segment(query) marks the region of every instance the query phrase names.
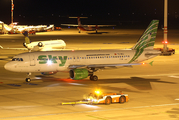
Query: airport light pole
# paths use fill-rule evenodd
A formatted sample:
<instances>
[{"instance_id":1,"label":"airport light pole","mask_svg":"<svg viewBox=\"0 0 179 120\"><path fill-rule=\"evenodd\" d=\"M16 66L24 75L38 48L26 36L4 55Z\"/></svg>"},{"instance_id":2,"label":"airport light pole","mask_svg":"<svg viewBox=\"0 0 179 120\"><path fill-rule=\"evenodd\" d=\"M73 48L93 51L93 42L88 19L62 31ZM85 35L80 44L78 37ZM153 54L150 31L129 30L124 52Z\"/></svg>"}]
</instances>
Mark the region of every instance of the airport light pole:
<instances>
[{"instance_id":1,"label":"airport light pole","mask_svg":"<svg viewBox=\"0 0 179 120\"><path fill-rule=\"evenodd\" d=\"M14 7L13 0L11 0L11 22L13 25L13 13Z\"/></svg>"},{"instance_id":2,"label":"airport light pole","mask_svg":"<svg viewBox=\"0 0 179 120\"><path fill-rule=\"evenodd\" d=\"M167 44L168 43L167 39L167 35L168 31L167 29L168 15L168 0L164 0L164 38L163 45L164 43L163 50L164 53L168 51Z\"/></svg>"}]
</instances>

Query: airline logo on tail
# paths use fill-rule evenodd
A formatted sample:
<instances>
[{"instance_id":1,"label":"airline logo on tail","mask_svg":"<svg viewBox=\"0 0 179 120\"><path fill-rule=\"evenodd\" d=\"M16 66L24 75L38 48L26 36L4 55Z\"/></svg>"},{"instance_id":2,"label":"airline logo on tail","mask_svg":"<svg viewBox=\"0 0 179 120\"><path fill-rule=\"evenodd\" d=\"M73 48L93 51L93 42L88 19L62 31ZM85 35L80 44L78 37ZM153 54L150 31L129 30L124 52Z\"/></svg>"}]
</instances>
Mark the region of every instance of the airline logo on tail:
<instances>
[{"instance_id":1,"label":"airline logo on tail","mask_svg":"<svg viewBox=\"0 0 179 120\"><path fill-rule=\"evenodd\" d=\"M143 34L136 44L131 48L137 51L136 52L134 56L129 62L130 63L134 61L143 53L144 49L153 49L153 48L155 41L158 27L159 21L160 20L155 20L151 21L151 22L148 27Z\"/></svg>"},{"instance_id":2,"label":"airline logo on tail","mask_svg":"<svg viewBox=\"0 0 179 120\"><path fill-rule=\"evenodd\" d=\"M28 32L26 30L23 34L25 37L25 42L26 44L30 44L31 42L28 36Z\"/></svg>"},{"instance_id":3,"label":"airline logo on tail","mask_svg":"<svg viewBox=\"0 0 179 120\"><path fill-rule=\"evenodd\" d=\"M151 22L148 27L143 34L136 44L132 49L153 49L153 47L155 42L158 26L159 20L155 20L151 21Z\"/></svg>"}]
</instances>

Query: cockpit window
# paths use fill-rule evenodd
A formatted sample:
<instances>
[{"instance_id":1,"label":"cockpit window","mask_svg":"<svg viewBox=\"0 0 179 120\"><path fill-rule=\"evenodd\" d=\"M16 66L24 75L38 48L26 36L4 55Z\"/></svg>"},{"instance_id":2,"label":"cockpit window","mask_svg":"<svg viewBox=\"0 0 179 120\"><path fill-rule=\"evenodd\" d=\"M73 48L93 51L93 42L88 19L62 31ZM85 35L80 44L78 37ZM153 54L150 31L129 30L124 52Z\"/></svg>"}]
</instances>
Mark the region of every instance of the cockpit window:
<instances>
[{"instance_id":1,"label":"cockpit window","mask_svg":"<svg viewBox=\"0 0 179 120\"><path fill-rule=\"evenodd\" d=\"M23 59L21 58L13 58L12 61L23 61Z\"/></svg>"}]
</instances>

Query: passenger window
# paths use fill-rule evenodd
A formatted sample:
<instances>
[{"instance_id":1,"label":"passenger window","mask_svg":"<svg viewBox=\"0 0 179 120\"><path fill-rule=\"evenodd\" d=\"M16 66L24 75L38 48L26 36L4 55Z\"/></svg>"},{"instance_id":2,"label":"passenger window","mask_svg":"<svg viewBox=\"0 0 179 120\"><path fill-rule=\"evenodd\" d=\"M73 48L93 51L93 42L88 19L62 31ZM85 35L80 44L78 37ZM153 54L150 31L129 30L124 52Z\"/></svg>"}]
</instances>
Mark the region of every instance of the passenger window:
<instances>
[{"instance_id":1,"label":"passenger window","mask_svg":"<svg viewBox=\"0 0 179 120\"><path fill-rule=\"evenodd\" d=\"M12 61L16 61L16 58L13 58Z\"/></svg>"},{"instance_id":2,"label":"passenger window","mask_svg":"<svg viewBox=\"0 0 179 120\"><path fill-rule=\"evenodd\" d=\"M20 57L20 61L23 61L22 57L21 59Z\"/></svg>"}]
</instances>

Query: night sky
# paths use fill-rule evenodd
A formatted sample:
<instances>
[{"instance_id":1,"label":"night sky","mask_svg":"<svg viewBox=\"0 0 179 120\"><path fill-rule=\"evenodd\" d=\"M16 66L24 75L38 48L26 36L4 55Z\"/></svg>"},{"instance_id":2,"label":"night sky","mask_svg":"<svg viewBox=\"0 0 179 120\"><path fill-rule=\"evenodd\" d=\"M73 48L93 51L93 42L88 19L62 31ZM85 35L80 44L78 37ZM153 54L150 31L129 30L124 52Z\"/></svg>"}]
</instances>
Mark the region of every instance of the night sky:
<instances>
[{"instance_id":1,"label":"night sky","mask_svg":"<svg viewBox=\"0 0 179 120\"><path fill-rule=\"evenodd\" d=\"M88 17L88 20L83 20L84 24L86 22L90 24L100 23L102 24L107 23L105 24L114 23L119 24L119 21L124 22L128 22L132 21L137 22L147 22L153 19L159 19L163 23L163 14L164 0L14 0L14 21L20 24L29 24L27 25L36 24L55 24L59 25L62 23L72 23L77 24L76 20L67 18L70 16L83 16ZM0 0L0 20L8 24L11 22L11 0ZM179 23L179 0L169 0L169 20L171 24L175 24Z\"/></svg>"}]
</instances>

